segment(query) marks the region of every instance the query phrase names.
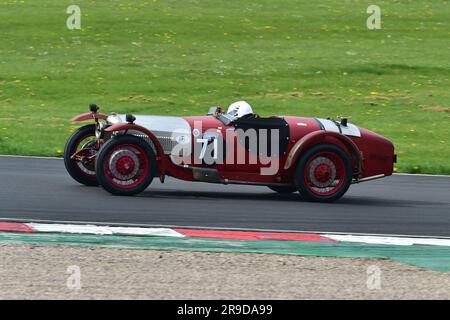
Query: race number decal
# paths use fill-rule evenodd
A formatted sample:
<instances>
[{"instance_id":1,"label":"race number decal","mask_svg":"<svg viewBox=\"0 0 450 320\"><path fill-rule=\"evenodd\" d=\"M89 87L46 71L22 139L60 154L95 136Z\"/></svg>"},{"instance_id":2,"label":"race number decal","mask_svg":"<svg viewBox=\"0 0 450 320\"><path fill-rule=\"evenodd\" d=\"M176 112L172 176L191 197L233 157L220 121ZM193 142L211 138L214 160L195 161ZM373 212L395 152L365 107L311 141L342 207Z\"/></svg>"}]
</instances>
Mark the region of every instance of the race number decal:
<instances>
[{"instance_id":1,"label":"race number decal","mask_svg":"<svg viewBox=\"0 0 450 320\"><path fill-rule=\"evenodd\" d=\"M208 165L221 164L223 163L223 140L221 135L217 133L209 133L207 132L203 134L203 137L195 139L195 159L198 164L204 164Z\"/></svg>"},{"instance_id":2,"label":"race number decal","mask_svg":"<svg viewBox=\"0 0 450 320\"><path fill-rule=\"evenodd\" d=\"M209 145L209 139L208 139L201 138L197 139L197 142L202 144L202 147L200 152L199 159L204 159ZM212 149L213 156L211 157L215 160L217 160L217 153L218 145L218 141L217 139L213 139L212 146L213 151Z\"/></svg>"}]
</instances>

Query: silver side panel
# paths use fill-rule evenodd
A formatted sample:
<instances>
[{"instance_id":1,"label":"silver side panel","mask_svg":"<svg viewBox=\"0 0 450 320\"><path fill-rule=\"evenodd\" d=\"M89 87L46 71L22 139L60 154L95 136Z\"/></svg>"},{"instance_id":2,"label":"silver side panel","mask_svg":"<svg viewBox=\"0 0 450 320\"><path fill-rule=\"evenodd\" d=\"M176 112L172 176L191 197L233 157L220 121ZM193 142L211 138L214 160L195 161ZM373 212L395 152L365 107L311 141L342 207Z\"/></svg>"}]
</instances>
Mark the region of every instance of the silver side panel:
<instances>
[{"instance_id":1,"label":"silver side panel","mask_svg":"<svg viewBox=\"0 0 450 320\"><path fill-rule=\"evenodd\" d=\"M166 154L170 154L173 148L180 142L187 143L191 138L191 129L189 124L183 117L163 116L154 116L134 115L136 118L135 124L142 126L151 131L157 137L163 148ZM126 115L118 115L123 119L125 119Z\"/></svg>"},{"instance_id":2,"label":"silver side panel","mask_svg":"<svg viewBox=\"0 0 450 320\"><path fill-rule=\"evenodd\" d=\"M358 127L348 122L347 126L340 126L342 133L343 134L349 136L361 137L361 133ZM332 120L316 118L323 126L325 131L329 131L336 132L340 133L339 127Z\"/></svg>"}]
</instances>

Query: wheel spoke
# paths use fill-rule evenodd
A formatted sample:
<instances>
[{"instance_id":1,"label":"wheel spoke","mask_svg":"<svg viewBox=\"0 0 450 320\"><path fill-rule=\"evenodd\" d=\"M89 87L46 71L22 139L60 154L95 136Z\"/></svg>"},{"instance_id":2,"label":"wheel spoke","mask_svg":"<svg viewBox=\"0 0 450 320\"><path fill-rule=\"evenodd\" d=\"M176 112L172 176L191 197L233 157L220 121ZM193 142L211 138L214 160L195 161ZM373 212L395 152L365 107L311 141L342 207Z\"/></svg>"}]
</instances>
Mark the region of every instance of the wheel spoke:
<instances>
[{"instance_id":1,"label":"wheel spoke","mask_svg":"<svg viewBox=\"0 0 450 320\"><path fill-rule=\"evenodd\" d=\"M81 171L83 173L90 176L95 176L95 157L98 150L94 148L96 142L95 135L89 135L80 139L76 146L76 150L71 157L72 160L75 161L76 165Z\"/></svg>"},{"instance_id":2,"label":"wheel spoke","mask_svg":"<svg viewBox=\"0 0 450 320\"><path fill-rule=\"evenodd\" d=\"M320 152L313 155L306 164L304 175L306 184L311 191L316 194L322 196L328 196L337 192L341 187L343 183L343 179L345 168L343 160L338 156L331 152Z\"/></svg>"},{"instance_id":3,"label":"wheel spoke","mask_svg":"<svg viewBox=\"0 0 450 320\"><path fill-rule=\"evenodd\" d=\"M144 152L140 147L133 145L119 145L109 152L107 159L107 166L106 175L112 184L121 188L132 188L141 183L145 178L149 170L149 164Z\"/></svg>"}]
</instances>

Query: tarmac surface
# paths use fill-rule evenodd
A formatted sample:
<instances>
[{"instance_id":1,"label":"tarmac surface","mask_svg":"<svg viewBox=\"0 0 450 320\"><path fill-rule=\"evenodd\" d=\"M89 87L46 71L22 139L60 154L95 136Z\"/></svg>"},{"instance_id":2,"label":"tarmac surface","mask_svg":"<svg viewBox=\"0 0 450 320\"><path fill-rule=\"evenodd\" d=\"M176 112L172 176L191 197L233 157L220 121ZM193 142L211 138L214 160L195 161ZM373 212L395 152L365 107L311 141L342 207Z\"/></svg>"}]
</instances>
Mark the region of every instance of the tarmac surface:
<instances>
[{"instance_id":1,"label":"tarmac surface","mask_svg":"<svg viewBox=\"0 0 450 320\"><path fill-rule=\"evenodd\" d=\"M331 204L311 203L303 201L299 194L282 195L260 186L224 185L187 182L169 178L162 185L156 178L145 192L133 197L112 196L100 187L85 187L72 180L66 171L62 159L25 158L1 156L0 161L0 220L35 220L132 225L170 226L216 228L357 233L450 237L450 177L440 176L398 175L351 186L349 192L339 201Z\"/></svg>"}]
</instances>

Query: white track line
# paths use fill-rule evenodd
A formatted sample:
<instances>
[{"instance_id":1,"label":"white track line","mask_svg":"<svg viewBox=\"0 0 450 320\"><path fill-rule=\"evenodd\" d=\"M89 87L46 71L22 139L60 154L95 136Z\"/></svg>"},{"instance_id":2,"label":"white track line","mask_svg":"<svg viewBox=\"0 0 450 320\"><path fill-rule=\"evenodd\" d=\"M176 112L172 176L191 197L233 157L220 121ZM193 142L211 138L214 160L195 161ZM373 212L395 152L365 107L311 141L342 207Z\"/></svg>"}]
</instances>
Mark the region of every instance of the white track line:
<instances>
[{"instance_id":1,"label":"white track line","mask_svg":"<svg viewBox=\"0 0 450 320\"><path fill-rule=\"evenodd\" d=\"M450 178L450 175L431 174L422 174L404 173L395 173L392 175L407 176L416 176L433 177L441 177Z\"/></svg>"},{"instance_id":2,"label":"white track line","mask_svg":"<svg viewBox=\"0 0 450 320\"><path fill-rule=\"evenodd\" d=\"M185 236L169 228L153 228L131 227L116 227L91 225L67 224L53 224L31 223L26 223L26 225L39 232L54 232L67 233L84 234L107 235L128 235L153 236L185 237Z\"/></svg>"},{"instance_id":3,"label":"white track line","mask_svg":"<svg viewBox=\"0 0 450 320\"><path fill-rule=\"evenodd\" d=\"M54 157L36 156L30 156L12 155L0 155L0 157L7 158L21 158L38 159L59 160L63 160L63 158L61 157Z\"/></svg>"},{"instance_id":4,"label":"white track line","mask_svg":"<svg viewBox=\"0 0 450 320\"><path fill-rule=\"evenodd\" d=\"M417 245L429 245L446 246L450 246L450 239L426 238L415 238L395 237L371 236L363 235L365 236L355 235L344 235L330 234L326 234L322 236L341 242L351 242L371 244L392 245L406 246Z\"/></svg>"}]
</instances>

